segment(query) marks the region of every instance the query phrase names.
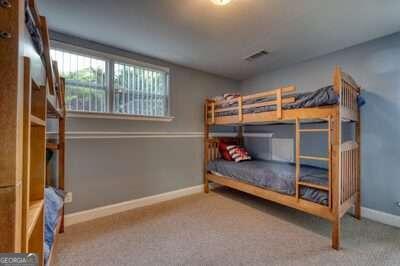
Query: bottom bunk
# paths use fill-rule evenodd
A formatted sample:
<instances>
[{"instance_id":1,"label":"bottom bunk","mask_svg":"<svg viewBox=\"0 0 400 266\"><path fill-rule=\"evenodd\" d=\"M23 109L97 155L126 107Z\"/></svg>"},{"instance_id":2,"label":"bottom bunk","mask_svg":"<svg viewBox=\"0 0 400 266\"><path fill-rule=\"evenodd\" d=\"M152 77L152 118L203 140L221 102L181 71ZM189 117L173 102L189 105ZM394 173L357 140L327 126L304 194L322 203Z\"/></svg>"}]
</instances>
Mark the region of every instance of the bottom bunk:
<instances>
[{"instance_id":1,"label":"bottom bunk","mask_svg":"<svg viewBox=\"0 0 400 266\"><path fill-rule=\"evenodd\" d=\"M62 190L57 189L53 187L47 187L45 190L45 231L44 254L44 259L45 265L49 265L54 248L55 241L58 233L60 229L63 215L64 193Z\"/></svg>"},{"instance_id":2,"label":"bottom bunk","mask_svg":"<svg viewBox=\"0 0 400 266\"><path fill-rule=\"evenodd\" d=\"M296 195L296 165L292 163L288 163L275 161L257 160L244 161L239 163L222 159L218 159L208 162L208 171L214 174L227 177L259 187L268 189L280 193L292 196ZM326 206L328 206L329 200L328 188L329 182L327 169L302 164L301 169L300 181L309 184L316 185L313 187L301 187L299 191L300 198ZM315 187L325 188L327 189L319 189Z\"/></svg>"},{"instance_id":3,"label":"bottom bunk","mask_svg":"<svg viewBox=\"0 0 400 266\"><path fill-rule=\"evenodd\" d=\"M298 199L293 196L273 191L269 189L264 188L253 185L246 182L239 181L229 177L208 173L206 178L207 178L205 185L205 192L207 193L209 189L208 186L209 181L241 191L245 192L252 195L280 204L317 216L326 219L334 222L335 218L332 212L332 209L326 206L309 201L310 200Z\"/></svg>"}]
</instances>

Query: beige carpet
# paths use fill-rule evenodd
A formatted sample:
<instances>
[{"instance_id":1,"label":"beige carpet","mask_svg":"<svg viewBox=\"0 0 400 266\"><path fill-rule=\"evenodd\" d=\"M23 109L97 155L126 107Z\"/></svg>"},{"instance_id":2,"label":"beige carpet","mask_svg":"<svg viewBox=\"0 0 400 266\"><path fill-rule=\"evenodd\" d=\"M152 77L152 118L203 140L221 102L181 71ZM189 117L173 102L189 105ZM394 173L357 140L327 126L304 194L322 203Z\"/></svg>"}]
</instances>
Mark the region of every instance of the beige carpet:
<instances>
[{"instance_id":1,"label":"beige carpet","mask_svg":"<svg viewBox=\"0 0 400 266\"><path fill-rule=\"evenodd\" d=\"M179 199L68 227L60 237L54 259L55 265L400 265L400 229L387 226L364 219L360 221L346 216L342 223L342 251L337 251L330 249L330 224L324 220L226 188L220 188L208 194L199 194Z\"/></svg>"}]
</instances>

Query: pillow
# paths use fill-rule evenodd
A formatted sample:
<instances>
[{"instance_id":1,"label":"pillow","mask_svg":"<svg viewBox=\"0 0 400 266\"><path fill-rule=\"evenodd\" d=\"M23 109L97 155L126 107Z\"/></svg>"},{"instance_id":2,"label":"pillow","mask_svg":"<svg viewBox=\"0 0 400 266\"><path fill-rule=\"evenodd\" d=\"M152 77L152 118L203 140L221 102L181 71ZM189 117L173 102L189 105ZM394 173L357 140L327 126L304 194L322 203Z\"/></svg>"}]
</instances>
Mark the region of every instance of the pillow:
<instances>
[{"instance_id":1,"label":"pillow","mask_svg":"<svg viewBox=\"0 0 400 266\"><path fill-rule=\"evenodd\" d=\"M251 158L248 153L244 147L240 147L236 145L230 145L226 147L232 159L236 162L244 161L247 160L251 160Z\"/></svg>"},{"instance_id":2,"label":"pillow","mask_svg":"<svg viewBox=\"0 0 400 266\"><path fill-rule=\"evenodd\" d=\"M223 96L223 98L227 101L232 101L234 99L239 97L241 95L237 93L225 93Z\"/></svg>"},{"instance_id":3,"label":"pillow","mask_svg":"<svg viewBox=\"0 0 400 266\"><path fill-rule=\"evenodd\" d=\"M222 140L220 140L219 143L218 148L221 155L224 160L232 161L233 160L228 150L227 149L228 146L232 144L229 144Z\"/></svg>"}]
</instances>

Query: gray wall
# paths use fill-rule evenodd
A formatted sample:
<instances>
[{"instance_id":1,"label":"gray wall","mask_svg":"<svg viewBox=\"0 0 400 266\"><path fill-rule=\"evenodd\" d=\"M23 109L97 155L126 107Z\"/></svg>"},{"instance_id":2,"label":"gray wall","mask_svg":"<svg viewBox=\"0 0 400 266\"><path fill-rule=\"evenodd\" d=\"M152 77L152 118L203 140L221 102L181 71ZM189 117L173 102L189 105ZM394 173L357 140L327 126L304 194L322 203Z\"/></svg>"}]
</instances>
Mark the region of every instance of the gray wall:
<instances>
[{"instance_id":1,"label":"gray wall","mask_svg":"<svg viewBox=\"0 0 400 266\"><path fill-rule=\"evenodd\" d=\"M400 201L400 180L399 175L400 143L398 139L400 132L400 33L394 35L379 39L347 49L271 72L259 75L251 79L242 82L241 89L245 93L292 84L296 85L299 91L311 91L332 83L333 70L335 65L340 65L345 71L349 72L362 87L362 94L368 103L362 109L362 206L394 214L400 216L400 208L396 206L396 202ZM312 141L306 145L322 145L320 141ZM293 131L287 128L286 135Z\"/></svg>"},{"instance_id":2,"label":"gray wall","mask_svg":"<svg viewBox=\"0 0 400 266\"><path fill-rule=\"evenodd\" d=\"M146 138L124 139L67 139L66 152L66 191L73 191L73 203L65 205L67 212L74 212L161 193L202 184L202 137L192 137L190 138ZM51 39L105 52L171 68L170 69L171 112L175 119L171 122L137 121L119 120L71 118L67 120L67 131L112 131L135 132L203 132L203 101L207 96L220 95L225 92L239 89L239 83L235 81L132 53L58 33L52 32Z\"/></svg>"}]
</instances>

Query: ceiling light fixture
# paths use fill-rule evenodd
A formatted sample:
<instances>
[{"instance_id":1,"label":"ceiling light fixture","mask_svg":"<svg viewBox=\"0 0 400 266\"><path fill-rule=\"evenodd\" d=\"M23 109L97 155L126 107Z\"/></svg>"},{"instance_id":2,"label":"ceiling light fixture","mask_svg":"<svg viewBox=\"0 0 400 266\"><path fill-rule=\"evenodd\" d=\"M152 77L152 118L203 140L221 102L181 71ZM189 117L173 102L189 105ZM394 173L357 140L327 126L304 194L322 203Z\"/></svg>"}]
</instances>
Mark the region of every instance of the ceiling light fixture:
<instances>
[{"instance_id":1,"label":"ceiling light fixture","mask_svg":"<svg viewBox=\"0 0 400 266\"><path fill-rule=\"evenodd\" d=\"M230 0L211 0L214 4L218 5L222 5L220 6L225 5L226 5L232 1Z\"/></svg>"}]
</instances>

